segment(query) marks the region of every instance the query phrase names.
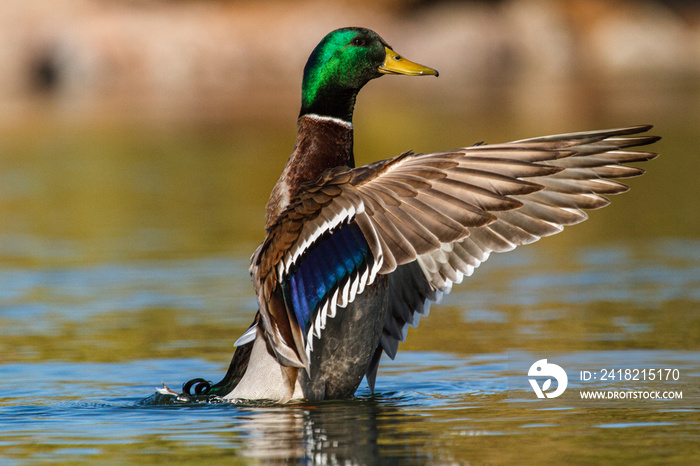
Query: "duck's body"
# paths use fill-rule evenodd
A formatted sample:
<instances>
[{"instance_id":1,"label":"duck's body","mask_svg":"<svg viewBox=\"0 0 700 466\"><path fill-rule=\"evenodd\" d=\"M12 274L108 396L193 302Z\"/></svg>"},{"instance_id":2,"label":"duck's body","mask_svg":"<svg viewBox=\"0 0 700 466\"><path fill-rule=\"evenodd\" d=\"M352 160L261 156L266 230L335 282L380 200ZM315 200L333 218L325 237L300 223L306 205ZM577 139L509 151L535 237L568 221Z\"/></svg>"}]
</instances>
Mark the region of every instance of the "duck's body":
<instances>
[{"instance_id":1,"label":"duck's body","mask_svg":"<svg viewBox=\"0 0 700 466\"><path fill-rule=\"evenodd\" d=\"M353 138L353 128L351 123L334 118L323 117L315 114L304 114L299 117L297 125L297 136L293 150L284 169L272 191L267 207L267 216L266 229L279 217L283 210L287 208L292 197L298 194L300 186L304 183L317 179L327 170L341 166L354 167Z\"/></svg>"},{"instance_id":2,"label":"duck's body","mask_svg":"<svg viewBox=\"0 0 700 466\"><path fill-rule=\"evenodd\" d=\"M368 365L379 343L388 306L387 277L382 276L335 317L334 325L327 325L322 338L314 342L314 349L311 354L310 373L300 369L291 389L287 371L268 350L265 339L257 335L253 342L244 346L252 346L252 351L249 356L232 361L232 366L247 366L247 370L238 384L231 388L227 387L220 390L215 386L206 393L219 393L224 399L267 399L276 400L299 399L344 399L352 397L368 370Z\"/></svg>"},{"instance_id":3,"label":"duck's body","mask_svg":"<svg viewBox=\"0 0 700 466\"><path fill-rule=\"evenodd\" d=\"M586 218L582 209L601 208L609 203L603 195L627 191L625 186L609 179L636 176L643 171L622 164L652 159L656 154L625 151L629 147L649 144L659 139L651 136L622 137L648 131L648 126L554 136L496 145L483 145L424 155L406 154L354 169L352 113L357 92L370 80L385 74L437 75L436 71L401 58L374 32L359 28L346 28L331 32L314 50L305 69L297 137L294 149L267 205L266 238L253 255L250 269L260 308L250 329L237 341L237 349L225 378L214 386L197 378L184 386L185 395L213 395L228 399L331 399L351 397L365 375L372 390L382 352L393 358L410 325L417 326L418 316L427 314L429 306L494 252L502 252L555 233Z\"/></svg>"}]
</instances>

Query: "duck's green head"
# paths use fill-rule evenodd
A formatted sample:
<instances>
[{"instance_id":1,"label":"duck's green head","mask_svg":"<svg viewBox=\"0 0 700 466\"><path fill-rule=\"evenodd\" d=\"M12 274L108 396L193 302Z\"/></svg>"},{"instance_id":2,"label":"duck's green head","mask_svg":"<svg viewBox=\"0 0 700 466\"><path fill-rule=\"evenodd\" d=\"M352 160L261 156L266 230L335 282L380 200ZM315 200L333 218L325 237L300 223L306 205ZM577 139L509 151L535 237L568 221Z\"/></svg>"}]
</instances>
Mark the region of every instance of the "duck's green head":
<instances>
[{"instance_id":1,"label":"duck's green head","mask_svg":"<svg viewBox=\"0 0 700 466\"><path fill-rule=\"evenodd\" d=\"M401 74L413 76L430 75L438 76L438 71L405 59L392 50L390 46L375 32L364 28L343 28L330 32L314 49L305 66L302 88L302 102L301 115L314 114L338 118L350 123L357 93L367 82L384 74Z\"/></svg>"}]
</instances>

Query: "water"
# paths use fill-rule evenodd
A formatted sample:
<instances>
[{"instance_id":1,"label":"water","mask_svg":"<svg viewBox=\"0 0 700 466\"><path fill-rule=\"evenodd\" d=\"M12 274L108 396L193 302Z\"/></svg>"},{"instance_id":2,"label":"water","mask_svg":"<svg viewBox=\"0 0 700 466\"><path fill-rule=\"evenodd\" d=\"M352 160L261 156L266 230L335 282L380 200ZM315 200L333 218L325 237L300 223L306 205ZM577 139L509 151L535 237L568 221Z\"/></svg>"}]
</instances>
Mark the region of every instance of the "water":
<instances>
[{"instance_id":1,"label":"water","mask_svg":"<svg viewBox=\"0 0 700 466\"><path fill-rule=\"evenodd\" d=\"M626 460L645 460L650 450L685 459L698 454L693 439L698 439L698 408L660 409L643 405L635 409L590 408L546 409L513 406L507 401L509 349L520 348L533 353L568 350L585 360L587 350L623 348L629 359L670 361L685 374L700 378L700 352L687 353L684 344L697 338L697 307L700 278L700 242L677 240L648 245L644 259L623 245L584 249L577 254L578 271L545 274L546 256L520 252L493 258L494 266L481 269L481 281L497 280L508 292L464 286L456 291L411 333L396 361L383 361L374 398L363 383L356 400L344 402L273 404L176 404L150 397L161 380L173 387L197 375L216 381L224 374L231 344L254 313L247 291L233 297L230 277L245 279L246 261L230 258L198 259L12 272L3 287L3 347L12 361L0 366L0 453L10 465L41 462L155 462L166 453L186 462L200 458L311 459L315 461L367 463L374 458L443 463L453 461L501 462L518 461L520 455L535 463L575 453L584 462L621 455ZM553 443L547 449L537 447L543 436ZM641 435L648 446L634 447ZM596 449L577 450L592 441ZM21 305L35 293L42 297ZM231 303L242 312L228 312Z\"/></svg>"},{"instance_id":2,"label":"water","mask_svg":"<svg viewBox=\"0 0 700 466\"><path fill-rule=\"evenodd\" d=\"M410 331L395 361L383 360L374 397L363 382L354 401L314 403L178 403L153 395L162 382L175 389L194 376L218 382L225 372L236 341L257 309L247 271L248 257L262 237L263 208L293 140L293 124L171 131L115 127L34 129L11 132L0 145L0 356L0 457L2 464L93 463L311 462L332 464L411 463L542 463L549 462L700 463L700 408L691 398L700 378L700 249L697 178L698 165L695 115L680 123L668 116L641 113L624 119L630 123L660 121L658 132L667 138L655 147L664 157L647 165L648 175L629 182L633 189L586 222L538 244L491 258ZM585 361L592 367L622 360L674 365L689 385L684 405L641 403L633 407L557 406L511 403L508 390L513 353L534 360L563 354L561 361ZM405 122L392 113L359 115L357 150L364 162L408 149L425 150L445 148L459 133L468 135L466 144L486 137L490 142L525 137L516 121L509 131L506 117L491 120L493 134L474 134L483 121L456 122L451 111L441 115L415 115ZM607 126L569 121L564 128L542 128L538 133ZM391 136L372 134L376 120L392 128ZM429 128L423 140L411 139L419 126Z\"/></svg>"}]
</instances>

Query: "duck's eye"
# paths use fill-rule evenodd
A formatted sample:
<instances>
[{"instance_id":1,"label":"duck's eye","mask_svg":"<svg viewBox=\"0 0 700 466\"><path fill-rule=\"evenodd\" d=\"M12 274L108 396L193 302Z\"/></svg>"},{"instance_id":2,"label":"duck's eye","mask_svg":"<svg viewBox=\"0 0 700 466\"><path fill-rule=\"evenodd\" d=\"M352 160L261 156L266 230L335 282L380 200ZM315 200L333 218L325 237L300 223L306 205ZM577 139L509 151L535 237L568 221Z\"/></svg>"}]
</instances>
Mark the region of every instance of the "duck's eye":
<instances>
[{"instance_id":1,"label":"duck's eye","mask_svg":"<svg viewBox=\"0 0 700 466\"><path fill-rule=\"evenodd\" d=\"M356 46L360 47L365 45L365 40L361 38L355 38L352 40L352 44L355 46Z\"/></svg>"}]
</instances>

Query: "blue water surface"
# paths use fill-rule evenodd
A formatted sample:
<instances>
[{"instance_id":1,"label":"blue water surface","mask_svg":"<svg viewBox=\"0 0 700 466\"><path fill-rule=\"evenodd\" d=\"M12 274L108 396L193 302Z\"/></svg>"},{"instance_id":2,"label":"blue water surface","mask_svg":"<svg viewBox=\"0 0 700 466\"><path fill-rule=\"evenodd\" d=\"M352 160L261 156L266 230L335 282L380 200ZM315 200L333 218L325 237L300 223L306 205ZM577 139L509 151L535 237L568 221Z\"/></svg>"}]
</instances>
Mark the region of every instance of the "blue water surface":
<instances>
[{"instance_id":1,"label":"blue water surface","mask_svg":"<svg viewBox=\"0 0 700 466\"><path fill-rule=\"evenodd\" d=\"M383 359L374 396L363 382L354 400L311 403L302 401L281 405L273 401L229 403L183 403L154 394L161 382L178 391L184 381L198 376L217 382L224 374L237 333L244 330L256 309L247 278L245 259L216 258L17 270L5 273L0 281L0 315L6 361L0 365L0 456L3 464L70 463L114 463L231 461L251 462L284 461L325 464L391 462L429 463L514 462L513 449L523 449L534 462L551 461L579 443L595 442L599 449L582 455L593 462L601 454L627 461L637 461L649 451L633 448L639 435L649 439L656 450L691 458L699 435L697 406L641 405L625 409L570 405L553 409L541 404L515 405L509 401L509 356L514 349L534 361L541 353L567 354L560 362L590 359L592 354L603 363L628 360L672 365L680 369L686 383L700 380L700 353L691 351L696 342L683 335L697 335L700 274L700 243L684 239L641 244L641 249L618 245L577 250L568 264L552 265L548 255L526 250L495 257L464 285L460 286L413 329L395 361ZM531 447L540 436L565 438L547 452Z\"/></svg>"}]
</instances>

